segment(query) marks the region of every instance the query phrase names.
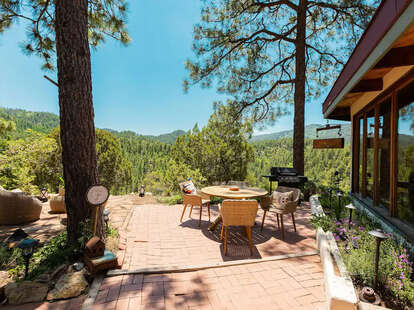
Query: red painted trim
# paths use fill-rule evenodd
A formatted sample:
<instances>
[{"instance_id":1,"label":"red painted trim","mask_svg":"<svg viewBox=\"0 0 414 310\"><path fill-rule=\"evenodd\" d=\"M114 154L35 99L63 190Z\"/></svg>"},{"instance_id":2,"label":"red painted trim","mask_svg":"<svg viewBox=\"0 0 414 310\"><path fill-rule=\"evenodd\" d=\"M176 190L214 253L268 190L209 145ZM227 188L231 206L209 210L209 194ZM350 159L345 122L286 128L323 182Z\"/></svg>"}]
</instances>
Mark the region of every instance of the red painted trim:
<instances>
[{"instance_id":1,"label":"red painted trim","mask_svg":"<svg viewBox=\"0 0 414 310\"><path fill-rule=\"evenodd\" d=\"M325 100L323 104L323 114L327 111L329 107L356 72L378 44L409 5L412 0L383 0L377 9L373 17L348 60Z\"/></svg>"}]
</instances>

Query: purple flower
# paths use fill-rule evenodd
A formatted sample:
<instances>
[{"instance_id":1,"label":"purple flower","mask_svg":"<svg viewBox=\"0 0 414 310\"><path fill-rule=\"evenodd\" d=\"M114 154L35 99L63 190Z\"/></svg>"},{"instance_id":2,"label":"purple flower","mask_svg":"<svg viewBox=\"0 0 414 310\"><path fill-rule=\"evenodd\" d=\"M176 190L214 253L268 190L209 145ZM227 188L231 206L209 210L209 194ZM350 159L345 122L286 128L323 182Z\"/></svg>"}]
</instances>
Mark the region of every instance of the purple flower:
<instances>
[{"instance_id":1,"label":"purple flower","mask_svg":"<svg viewBox=\"0 0 414 310\"><path fill-rule=\"evenodd\" d=\"M361 232L362 231L365 229L363 226L358 226L358 228Z\"/></svg>"},{"instance_id":2,"label":"purple flower","mask_svg":"<svg viewBox=\"0 0 414 310\"><path fill-rule=\"evenodd\" d=\"M352 237L352 240L358 240L361 238L359 236L356 236Z\"/></svg>"}]
</instances>

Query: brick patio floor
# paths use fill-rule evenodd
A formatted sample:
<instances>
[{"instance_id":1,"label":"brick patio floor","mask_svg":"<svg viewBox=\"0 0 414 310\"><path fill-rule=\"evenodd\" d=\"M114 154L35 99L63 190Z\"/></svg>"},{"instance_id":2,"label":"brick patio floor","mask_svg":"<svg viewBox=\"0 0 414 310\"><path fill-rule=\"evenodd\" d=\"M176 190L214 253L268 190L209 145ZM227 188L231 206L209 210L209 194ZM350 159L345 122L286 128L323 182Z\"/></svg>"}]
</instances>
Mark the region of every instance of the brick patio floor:
<instances>
[{"instance_id":1,"label":"brick patio floor","mask_svg":"<svg viewBox=\"0 0 414 310\"><path fill-rule=\"evenodd\" d=\"M181 266L203 264L215 264L219 262L258 258L257 263L206 269L197 271L162 274L137 274L109 277L104 280L97 295L93 309L123 310L156 309L251 309L255 307L262 309L312 310L326 308L322 269L319 255L298 257L281 260L261 262L260 258L284 254L290 254L315 250L315 233L309 222L310 214L310 204L303 204L295 214L297 233L294 232L290 216L285 216L285 241L281 241L281 233L277 228L276 215L270 211L266 219L264 230L260 233L260 226L263 214L260 208L253 231L254 255L250 256L247 240L242 229L230 227L229 238L228 256L224 256L222 243L219 239L220 224L213 233L208 231L207 210L203 211L201 227L198 227L199 209L193 210L192 218L188 218L188 209L182 223L179 222L183 206L148 205L135 207L127 228L127 243L123 269L132 270L143 268ZM212 221L218 214L218 208L213 205L211 215Z\"/></svg>"},{"instance_id":2,"label":"brick patio floor","mask_svg":"<svg viewBox=\"0 0 414 310\"><path fill-rule=\"evenodd\" d=\"M182 206L147 205L135 207L127 229L127 245L124 262L122 269L134 270L140 268L190 265L214 263L226 261L265 257L316 250L315 237L315 232L309 221L310 215L310 205L306 203L300 206L295 214L297 232L294 231L290 214L284 216L285 230L285 240L281 240L281 233L277 226L276 215L273 211L267 213L264 229L260 231L263 212L260 208L256 219L256 224L253 228L254 255L250 256L248 242L243 229L236 227L230 227L229 232L228 255L224 257L223 244L220 240L220 224L213 233L207 230L209 225L207 210L203 210L201 227L198 227L199 209L195 207L192 214L192 218L188 218L189 212L188 208L181 224L180 219L182 211ZM218 210L215 205L211 207L211 221L218 216Z\"/></svg>"},{"instance_id":3,"label":"brick patio floor","mask_svg":"<svg viewBox=\"0 0 414 310\"><path fill-rule=\"evenodd\" d=\"M171 309L212 309L216 310L225 309L280 309L293 310L300 309L305 310L322 309L326 308L323 278L319 256L309 256L282 260L227 267L207 269L199 271L171 274L160 274L144 275L140 274L119 276L106 278L102 284L92 310L104 309L108 310Z\"/></svg>"}]
</instances>

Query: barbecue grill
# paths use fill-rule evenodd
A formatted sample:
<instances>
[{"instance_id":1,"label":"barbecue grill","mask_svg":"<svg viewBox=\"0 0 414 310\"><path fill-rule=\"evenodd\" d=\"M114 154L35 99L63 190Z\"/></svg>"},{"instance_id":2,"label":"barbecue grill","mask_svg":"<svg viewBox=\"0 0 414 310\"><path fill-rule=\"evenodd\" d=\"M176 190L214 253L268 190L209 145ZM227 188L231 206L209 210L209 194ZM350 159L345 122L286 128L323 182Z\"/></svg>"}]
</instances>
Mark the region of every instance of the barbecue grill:
<instances>
[{"instance_id":1,"label":"barbecue grill","mask_svg":"<svg viewBox=\"0 0 414 310\"><path fill-rule=\"evenodd\" d=\"M307 177L299 175L298 174L295 168L281 167L271 167L270 171L270 175L263 175L262 177L268 178L270 183L270 194L272 191L272 182L278 182L278 186L282 186L298 188L302 186L308 180Z\"/></svg>"}]
</instances>

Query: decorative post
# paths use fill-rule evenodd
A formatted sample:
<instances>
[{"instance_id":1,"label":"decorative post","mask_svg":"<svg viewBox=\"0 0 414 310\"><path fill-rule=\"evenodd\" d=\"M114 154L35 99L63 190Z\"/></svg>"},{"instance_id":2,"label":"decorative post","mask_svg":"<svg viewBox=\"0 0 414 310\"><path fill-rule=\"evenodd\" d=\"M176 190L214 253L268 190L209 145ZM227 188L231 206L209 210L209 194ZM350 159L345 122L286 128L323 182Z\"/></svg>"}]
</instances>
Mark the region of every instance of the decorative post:
<instances>
[{"instance_id":1,"label":"decorative post","mask_svg":"<svg viewBox=\"0 0 414 310\"><path fill-rule=\"evenodd\" d=\"M39 240L30 238L27 238L20 242L18 246L22 251L23 258L25 259L25 278L27 278L29 267L29 265L30 259L34 252L34 250L36 246L39 242Z\"/></svg>"},{"instance_id":2,"label":"decorative post","mask_svg":"<svg viewBox=\"0 0 414 310\"><path fill-rule=\"evenodd\" d=\"M387 238L387 235L383 232L380 230L373 230L368 233L376 238L376 252L375 265L374 284L374 288L376 288L377 287L378 275L379 260L380 250L380 246L381 242Z\"/></svg>"},{"instance_id":3,"label":"decorative post","mask_svg":"<svg viewBox=\"0 0 414 310\"><path fill-rule=\"evenodd\" d=\"M352 213L355 208L356 210L355 205L354 207L352 203L347 205L346 204L345 208L349 209L349 217L348 228L349 230L351 225L352 219Z\"/></svg>"}]
</instances>

